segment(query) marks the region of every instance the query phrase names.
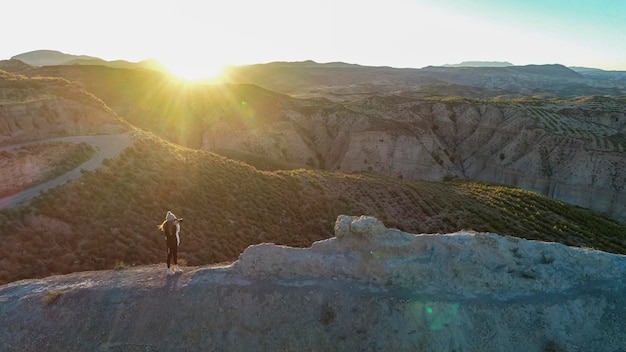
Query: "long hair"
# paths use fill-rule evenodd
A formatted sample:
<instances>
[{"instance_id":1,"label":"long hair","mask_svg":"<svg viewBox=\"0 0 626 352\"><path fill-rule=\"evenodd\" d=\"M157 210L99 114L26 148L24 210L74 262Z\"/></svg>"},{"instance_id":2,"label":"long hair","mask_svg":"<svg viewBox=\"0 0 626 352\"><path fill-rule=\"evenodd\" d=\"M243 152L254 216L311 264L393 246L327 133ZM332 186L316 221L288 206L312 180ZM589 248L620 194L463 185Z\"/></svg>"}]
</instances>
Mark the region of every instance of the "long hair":
<instances>
[{"instance_id":1,"label":"long hair","mask_svg":"<svg viewBox=\"0 0 626 352\"><path fill-rule=\"evenodd\" d=\"M165 224L166 224L168 220L164 220L160 225L157 225L158 229L163 232L165 231Z\"/></svg>"},{"instance_id":2,"label":"long hair","mask_svg":"<svg viewBox=\"0 0 626 352\"><path fill-rule=\"evenodd\" d=\"M166 220L158 226L159 229L167 235L175 235L176 233L176 225L180 223L180 222L179 218L174 220Z\"/></svg>"}]
</instances>

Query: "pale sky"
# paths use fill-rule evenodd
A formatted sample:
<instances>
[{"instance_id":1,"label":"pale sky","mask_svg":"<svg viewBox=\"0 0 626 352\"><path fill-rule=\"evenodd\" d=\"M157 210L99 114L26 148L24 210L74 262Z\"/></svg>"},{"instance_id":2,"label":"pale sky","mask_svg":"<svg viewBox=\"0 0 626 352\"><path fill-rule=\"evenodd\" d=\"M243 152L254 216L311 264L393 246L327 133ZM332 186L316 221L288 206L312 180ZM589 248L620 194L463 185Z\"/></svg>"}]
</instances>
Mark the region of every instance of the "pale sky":
<instances>
[{"instance_id":1,"label":"pale sky","mask_svg":"<svg viewBox=\"0 0 626 352\"><path fill-rule=\"evenodd\" d=\"M154 57L184 76L211 75L223 66L284 61L343 62L371 66L410 67L414 68L466 61L508 61L516 65L560 63L569 66L583 66L626 71L626 0L616 0L317 0L313 1L287 0L106 0L18 0L2 4L0 60L30 51L42 49L57 50L68 54L96 56L108 60L139 61Z\"/></svg>"}]
</instances>

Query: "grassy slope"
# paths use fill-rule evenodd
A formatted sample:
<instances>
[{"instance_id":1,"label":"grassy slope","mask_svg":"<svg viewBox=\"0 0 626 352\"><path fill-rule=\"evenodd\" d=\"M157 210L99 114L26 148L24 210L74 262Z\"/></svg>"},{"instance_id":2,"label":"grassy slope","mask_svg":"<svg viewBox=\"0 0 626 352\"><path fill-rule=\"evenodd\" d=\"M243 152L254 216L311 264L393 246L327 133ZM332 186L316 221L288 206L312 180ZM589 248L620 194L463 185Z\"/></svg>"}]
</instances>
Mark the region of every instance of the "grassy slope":
<instances>
[{"instance_id":1,"label":"grassy slope","mask_svg":"<svg viewBox=\"0 0 626 352\"><path fill-rule=\"evenodd\" d=\"M293 246L308 246L314 241L333 236L334 221L339 214L377 216L388 226L414 233L444 233L467 229L557 242L626 254L626 226L598 214L517 189L473 183L410 182L373 175L329 173L302 169L285 171L267 172L206 152L183 148L154 137L146 137L117 158L106 162L107 167L94 172L86 172L79 180L48 192L25 208L0 211L1 238L0 245L0 283L73 271L113 268L118 260L130 264L162 263L165 258L164 239L156 228L168 209L184 219L180 255L191 265L235 260L247 245L263 242L271 242Z\"/></svg>"}]
</instances>

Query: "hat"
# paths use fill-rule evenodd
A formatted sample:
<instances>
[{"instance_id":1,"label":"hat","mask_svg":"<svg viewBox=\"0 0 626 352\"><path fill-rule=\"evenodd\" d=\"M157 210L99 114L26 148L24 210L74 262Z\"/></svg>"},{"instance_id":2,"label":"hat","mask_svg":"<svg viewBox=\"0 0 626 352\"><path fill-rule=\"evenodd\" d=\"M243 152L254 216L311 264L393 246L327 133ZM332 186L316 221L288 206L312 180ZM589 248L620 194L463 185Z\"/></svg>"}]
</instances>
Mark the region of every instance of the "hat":
<instances>
[{"instance_id":1,"label":"hat","mask_svg":"<svg viewBox=\"0 0 626 352\"><path fill-rule=\"evenodd\" d=\"M166 215L166 221L177 220L177 217L170 211L168 211Z\"/></svg>"}]
</instances>

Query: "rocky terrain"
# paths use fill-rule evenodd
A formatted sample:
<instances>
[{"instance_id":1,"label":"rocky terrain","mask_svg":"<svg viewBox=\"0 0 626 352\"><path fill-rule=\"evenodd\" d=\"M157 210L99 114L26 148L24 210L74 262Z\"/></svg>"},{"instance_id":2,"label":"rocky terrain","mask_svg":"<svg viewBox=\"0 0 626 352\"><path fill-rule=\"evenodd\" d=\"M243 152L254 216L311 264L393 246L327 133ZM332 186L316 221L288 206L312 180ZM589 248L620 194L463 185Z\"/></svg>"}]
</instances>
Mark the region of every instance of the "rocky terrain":
<instances>
[{"instance_id":1,"label":"rocky terrain","mask_svg":"<svg viewBox=\"0 0 626 352\"><path fill-rule=\"evenodd\" d=\"M86 144L58 143L27 145L18 147L0 148L0 167L3 171L0 175L0 199L7 196L29 188L46 180L65 173L89 158L92 151ZM65 167L58 168L68 160L77 159L76 163L71 163Z\"/></svg>"},{"instance_id":2,"label":"rocky terrain","mask_svg":"<svg viewBox=\"0 0 626 352\"><path fill-rule=\"evenodd\" d=\"M203 148L208 150L233 149L333 171L350 172L368 171L406 179L444 180L454 178L480 180L523 188L573 204L601 211L626 220L624 187L626 183L626 138L626 102L609 98L592 98L536 103L530 101L510 102L484 102L468 100L437 100L387 96L383 97L368 97L342 104L326 102L305 103L276 101L284 115L282 121L251 128L220 121L208 126L203 136Z\"/></svg>"},{"instance_id":3,"label":"rocky terrain","mask_svg":"<svg viewBox=\"0 0 626 352\"><path fill-rule=\"evenodd\" d=\"M54 137L73 135L120 133L129 129L127 125L100 100L85 90L80 84L57 78L32 78L3 71L0 64L0 146L16 144Z\"/></svg>"},{"instance_id":4,"label":"rocky terrain","mask_svg":"<svg viewBox=\"0 0 626 352\"><path fill-rule=\"evenodd\" d=\"M279 63L233 68L230 78L235 81L252 83L294 96L329 99L337 105L316 101L317 108L284 108L284 122L261 128L226 128L221 124L204 134L204 148L236 148L277 158L311 164L326 169L346 172L371 171L402 178L437 180L456 178L480 180L519 187L577 205L600 211L624 220L626 216L623 188L626 184L626 160L623 152L626 145L626 106L623 73L597 70L573 70L560 65L542 65L491 67L428 67L421 69L368 68L355 65L302 63Z\"/></svg>"},{"instance_id":5,"label":"rocky terrain","mask_svg":"<svg viewBox=\"0 0 626 352\"><path fill-rule=\"evenodd\" d=\"M67 172L89 158L86 154L87 146L60 142L56 143L40 144L55 138L76 135L116 134L131 130L130 126L123 121L100 100L89 93L78 83L59 78L30 78L22 75L9 73L1 70L2 66L19 72L32 70L34 68L15 59L0 67L0 146L2 174L0 178L0 199L36 185Z\"/></svg>"},{"instance_id":6,"label":"rocky terrain","mask_svg":"<svg viewBox=\"0 0 626 352\"><path fill-rule=\"evenodd\" d=\"M237 84L185 86L173 83L170 78L153 72L94 66L61 66L31 67L29 75L57 76L82 83L87 90L100 98L117 114L136 126L152 131L181 145L231 155L235 152L261 156L282 163L342 172L371 172L414 180L471 179L519 187L563 201L602 212L622 220L626 219L625 197L626 175L626 105L623 82L619 73L592 76L558 65L487 67L429 67L421 69L399 69L332 63L300 62L232 67L228 72L229 80ZM29 71L10 60L5 66L20 72Z\"/></svg>"},{"instance_id":7,"label":"rocky terrain","mask_svg":"<svg viewBox=\"0 0 626 352\"><path fill-rule=\"evenodd\" d=\"M376 218L339 216L335 225L335 237L315 243L309 248L293 248L266 243L250 247L231 265L185 268L183 275L167 276L163 265L119 269L112 271L83 272L37 280L26 280L0 286L0 344L3 350L83 350L106 351L222 350L397 351L622 351L626 350L625 257L550 243L530 241L488 233L460 232L448 234L411 234L388 228Z\"/></svg>"},{"instance_id":8,"label":"rocky terrain","mask_svg":"<svg viewBox=\"0 0 626 352\"><path fill-rule=\"evenodd\" d=\"M84 171L96 170L101 167L105 159L116 157L123 150L132 145L134 133L123 133L125 134L77 136L54 138L0 148L0 152L3 158L0 162L4 172L0 178L0 209L7 207L14 207L37 196L42 192L64 184L69 181L79 178Z\"/></svg>"}]
</instances>

